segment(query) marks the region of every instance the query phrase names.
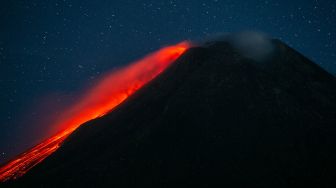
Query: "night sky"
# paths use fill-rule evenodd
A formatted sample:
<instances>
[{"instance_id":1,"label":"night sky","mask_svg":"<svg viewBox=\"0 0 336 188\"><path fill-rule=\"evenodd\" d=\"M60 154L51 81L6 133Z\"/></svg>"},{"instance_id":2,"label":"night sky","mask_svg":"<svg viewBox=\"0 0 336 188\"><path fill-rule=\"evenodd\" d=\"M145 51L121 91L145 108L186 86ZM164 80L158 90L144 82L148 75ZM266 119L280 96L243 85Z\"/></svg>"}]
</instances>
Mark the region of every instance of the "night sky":
<instances>
[{"instance_id":1,"label":"night sky","mask_svg":"<svg viewBox=\"0 0 336 188\"><path fill-rule=\"evenodd\" d=\"M131 0L108 0L104 1L82 0L75 1L69 0L56 1L50 0L30 0L22 1L1 1L0 12L0 108L0 163L29 147L41 140L48 126L46 113L50 111L57 111L58 103L63 104L75 100L76 91L89 86L98 77L103 73L137 59L148 53L166 45L186 40L198 40L216 34L249 30L265 32L271 36L282 40L332 73L336 73L336 43L336 0L284 0L280 1L270 0L259 1L231 0L164 1L160 0L147 1ZM42 106L46 104L54 106L52 109L46 109Z\"/></svg>"}]
</instances>

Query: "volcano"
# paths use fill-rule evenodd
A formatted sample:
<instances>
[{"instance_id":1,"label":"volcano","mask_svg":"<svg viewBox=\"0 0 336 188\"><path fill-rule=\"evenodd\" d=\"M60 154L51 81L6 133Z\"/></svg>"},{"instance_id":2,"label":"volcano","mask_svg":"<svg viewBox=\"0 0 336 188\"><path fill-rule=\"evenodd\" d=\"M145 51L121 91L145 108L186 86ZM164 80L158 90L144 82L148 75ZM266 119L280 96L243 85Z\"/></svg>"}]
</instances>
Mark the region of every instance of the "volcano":
<instances>
[{"instance_id":1,"label":"volcano","mask_svg":"<svg viewBox=\"0 0 336 188\"><path fill-rule=\"evenodd\" d=\"M263 61L247 57L229 41L217 41L190 48L179 57L173 64L111 111L103 116L83 124L68 137L58 150L17 180L6 182L6 185L16 187L62 187L66 186L81 187L167 187L186 186L209 187L217 186L240 187L336 187L336 78L299 53L278 40L272 39L273 53Z\"/></svg>"}]
</instances>

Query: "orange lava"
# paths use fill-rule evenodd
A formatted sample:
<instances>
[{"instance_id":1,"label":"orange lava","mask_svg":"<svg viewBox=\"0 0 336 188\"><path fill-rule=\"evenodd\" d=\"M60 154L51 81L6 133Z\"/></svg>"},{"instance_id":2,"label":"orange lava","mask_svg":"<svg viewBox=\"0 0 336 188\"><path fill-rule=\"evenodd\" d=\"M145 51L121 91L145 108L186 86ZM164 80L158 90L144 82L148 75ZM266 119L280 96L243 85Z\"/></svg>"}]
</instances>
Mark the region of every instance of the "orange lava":
<instances>
[{"instance_id":1,"label":"orange lava","mask_svg":"<svg viewBox=\"0 0 336 188\"><path fill-rule=\"evenodd\" d=\"M183 42L173 46L168 46L148 55L142 59L109 74L102 78L93 88L89 90L73 105L67 108L55 124L56 127L60 127L64 130L39 144L17 157L0 168L0 182L17 179L58 149L66 138L81 125L88 121L104 115L106 113L111 110L140 88L159 74L180 56L190 45L188 42Z\"/></svg>"}]
</instances>

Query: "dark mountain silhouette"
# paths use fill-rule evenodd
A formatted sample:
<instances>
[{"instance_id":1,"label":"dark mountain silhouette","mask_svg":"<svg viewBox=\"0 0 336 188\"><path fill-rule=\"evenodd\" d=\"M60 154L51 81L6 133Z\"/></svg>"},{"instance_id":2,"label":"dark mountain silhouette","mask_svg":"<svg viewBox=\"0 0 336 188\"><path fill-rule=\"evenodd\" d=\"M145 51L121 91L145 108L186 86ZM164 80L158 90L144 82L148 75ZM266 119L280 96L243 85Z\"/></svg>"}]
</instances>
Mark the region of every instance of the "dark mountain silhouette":
<instances>
[{"instance_id":1,"label":"dark mountain silhouette","mask_svg":"<svg viewBox=\"0 0 336 188\"><path fill-rule=\"evenodd\" d=\"M228 42L215 42L199 47L191 48L164 72L107 115L87 123L72 134L60 149L21 178L7 184L11 186L60 187L68 186L85 187L174 187L181 186L212 187L216 186L239 187L334 187L336 180L336 79L311 61L277 40L271 40L275 48L272 56L260 62L245 57Z\"/></svg>"}]
</instances>

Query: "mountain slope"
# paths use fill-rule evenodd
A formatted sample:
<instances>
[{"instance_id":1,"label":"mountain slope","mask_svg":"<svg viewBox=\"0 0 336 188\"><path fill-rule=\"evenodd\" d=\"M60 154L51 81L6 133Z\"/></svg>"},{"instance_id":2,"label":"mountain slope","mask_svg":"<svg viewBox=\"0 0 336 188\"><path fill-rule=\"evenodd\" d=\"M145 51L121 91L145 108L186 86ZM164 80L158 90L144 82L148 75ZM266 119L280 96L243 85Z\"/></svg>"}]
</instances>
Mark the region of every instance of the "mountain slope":
<instances>
[{"instance_id":1,"label":"mountain slope","mask_svg":"<svg viewBox=\"0 0 336 188\"><path fill-rule=\"evenodd\" d=\"M23 178L9 185L18 186L29 185L49 187L72 186L84 187L125 186L146 186L165 187L181 185L191 185L205 187L219 185L234 187L296 187L306 185L318 187L326 187L335 185L335 166L336 153L334 149L336 142L336 79L318 66L279 41L273 40L275 51L271 58L261 62L246 58L228 42L217 42L201 47L191 48L163 73L128 99L117 108L105 116L87 123L74 132L57 152L29 172Z\"/></svg>"}]
</instances>

